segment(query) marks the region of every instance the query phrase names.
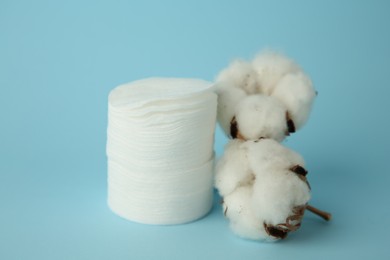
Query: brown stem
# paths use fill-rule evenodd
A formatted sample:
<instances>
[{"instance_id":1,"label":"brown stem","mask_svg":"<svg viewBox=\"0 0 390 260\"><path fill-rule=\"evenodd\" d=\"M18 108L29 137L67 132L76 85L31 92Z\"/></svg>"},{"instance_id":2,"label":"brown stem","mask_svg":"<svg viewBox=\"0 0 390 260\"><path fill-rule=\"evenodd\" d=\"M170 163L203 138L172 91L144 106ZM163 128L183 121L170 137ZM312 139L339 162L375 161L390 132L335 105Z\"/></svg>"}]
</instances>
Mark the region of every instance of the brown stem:
<instances>
[{"instance_id":1,"label":"brown stem","mask_svg":"<svg viewBox=\"0 0 390 260\"><path fill-rule=\"evenodd\" d=\"M307 204L306 209L315 214L319 216L325 220L327 221L331 220L332 216L330 213L323 211L320 210L312 206L308 205Z\"/></svg>"}]
</instances>

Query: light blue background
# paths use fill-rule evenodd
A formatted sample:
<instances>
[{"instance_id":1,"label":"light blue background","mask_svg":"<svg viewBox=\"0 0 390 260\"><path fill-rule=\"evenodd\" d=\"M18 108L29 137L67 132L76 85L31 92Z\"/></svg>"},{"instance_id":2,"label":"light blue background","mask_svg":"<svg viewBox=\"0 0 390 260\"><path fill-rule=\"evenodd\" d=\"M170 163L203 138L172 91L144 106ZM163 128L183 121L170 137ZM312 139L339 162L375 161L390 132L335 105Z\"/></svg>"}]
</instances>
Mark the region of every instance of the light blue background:
<instances>
[{"instance_id":1,"label":"light blue background","mask_svg":"<svg viewBox=\"0 0 390 260\"><path fill-rule=\"evenodd\" d=\"M142 1L21 1L1 0L0 6L0 259L302 259L390 259L389 155L390 9L390 1ZM195 77L210 80L235 57L250 58L264 47L276 48L294 58L311 76L319 93L310 121L303 130L289 138L285 144L302 154L307 162L313 194L312 204L332 212L335 219L328 224L308 213L300 230L281 243L266 244L242 240L231 233L216 198L213 211L201 220L187 225L169 226L152 226L136 224L122 219L110 212L106 204L106 160L105 153L108 92L118 84L150 76ZM226 140L221 133L217 131L215 148L219 156Z\"/></svg>"}]
</instances>

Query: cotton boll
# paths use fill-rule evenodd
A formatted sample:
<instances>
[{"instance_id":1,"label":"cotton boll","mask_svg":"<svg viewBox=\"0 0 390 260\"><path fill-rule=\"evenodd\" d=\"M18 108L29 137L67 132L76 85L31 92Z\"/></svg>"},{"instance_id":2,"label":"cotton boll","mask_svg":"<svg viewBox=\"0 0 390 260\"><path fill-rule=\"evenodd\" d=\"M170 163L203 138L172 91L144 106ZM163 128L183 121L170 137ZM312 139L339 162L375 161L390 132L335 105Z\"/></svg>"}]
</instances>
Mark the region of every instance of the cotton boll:
<instances>
[{"instance_id":1,"label":"cotton boll","mask_svg":"<svg viewBox=\"0 0 390 260\"><path fill-rule=\"evenodd\" d=\"M278 229L283 229L283 224L288 223L294 225L300 223L300 218L294 220L290 217L294 215L297 208L301 210L303 215L304 208L310 197L310 189L305 176L307 172L305 171L303 158L298 154L282 145L274 140L268 139L262 139L255 142L246 142L246 146L248 150L248 162L255 176L253 190L252 205L255 215L264 219L264 223L274 231L279 233L280 238L284 238L288 232L283 232ZM298 228L299 226L292 228Z\"/></svg>"},{"instance_id":2,"label":"cotton boll","mask_svg":"<svg viewBox=\"0 0 390 260\"><path fill-rule=\"evenodd\" d=\"M241 60L236 60L231 63L228 67L220 72L216 79L216 82L226 82L234 86L243 90L248 94L255 94L259 92L259 87L257 83L257 74L253 68L251 63Z\"/></svg>"},{"instance_id":3,"label":"cotton boll","mask_svg":"<svg viewBox=\"0 0 390 260\"><path fill-rule=\"evenodd\" d=\"M294 73L300 71L300 67L292 60L283 55L276 52L266 51L261 53L252 61L253 67L257 74L257 81L263 94L270 95L272 94L276 85L280 79L284 76L289 73Z\"/></svg>"},{"instance_id":4,"label":"cotton boll","mask_svg":"<svg viewBox=\"0 0 390 260\"><path fill-rule=\"evenodd\" d=\"M296 73L288 74L283 77L278 83L273 91L272 96L276 98L282 102L286 107L290 117L293 122L296 129L301 128L307 120L311 111L312 105L316 96L316 93L313 86L311 81L305 74L301 72Z\"/></svg>"},{"instance_id":5,"label":"cotton boll","mask_svg":"<svg viewBox=\"0 0 390 260\"><path fill-rule=\"evenodd\" d=\"M217 119L221 127L227 136L230 134L230 123L233 117L234 117L236 105L247 95L244 90L237 88L233 86L229 83L223 82L218 82L215 86L218 97Z\"/></svg>"},{"instance_id":6,"label":"cotton boll","mask_svg":"<svg viewBox=\"0 0 390 260\"><path fill-rule=\"evenodd\" d=\"M226 151L218 166L216 181L223 199L223 211L230 222L230 226L234 233L244 238L267 241L274 241L285 238L289 232L294 231L299 228L307 204L310 198L310 187L306 179L307 172L304 168L304 160L299 154L285 147L273 139L262 139L254 141L244 141L235 139L228 144ZM224 191L227 187L231 188Z\"/></svg>"},{"instance_id":7,"label":"cotton boll","mask_svg":"<svg viewBox=\"0 0 390 260\"><path fill-rule=\"evenodd\" d=\"M252 186L248 185L237 188L235 191L224 198L223 207L223 211L225 215L230 221L230 227L234 233L241 237L254 240L263 239L268 236L265 232L262 219L257 217L253 213L253 208L251 204L252 192Z\"/></svg>"},{"instance_id":8,"label":"cotton boll","mask_svg":"<svg viewBox=\"0 0 390 260\"><path fill-rule=\"evenodd\" d=\"M310 198L310 187L305 177L307 172L304 168L304 162L301 156L295 152L283 146L274 140L267 139L263 139L256 142L247 142L249 165L255 176L251 206L256 217L264 219L264 227L271 237L280 238L285 238L288 232L293 231L299 227L306 205Z\"/></svg>"},{"instance_id":9,"label":"cotton boll","mask_svg":"<svg viewBox=\"0 0 390 260\"><path fill-rule=\"evenodd\" d=\"M292 150L287 148L275 140L271 139L261 139L255 141L245 142L244 146L247 150L247 155L249 166L255 174L257 169L261 170L266 167L270 167L278 169L287 169L296 165L305 166L305 162L301 155Z\"/></svg>"},{"instance_id":10,"label":"cotton boll","mask_svg":"<svg viewBox=\"0 0 390 260\"><path fill-rule=\"evenodd\" d=\"M237 187L250 184L253 182L253 175L248 167L247 152L246 148L242 140L235 139L228 143L228 144L225 148L225 152L217 164L216 169L215 182L215 186L218 190L221 196L226 196L232 193Z\"/></svg>"},{"instance_id":11,"label":"cotton boll","mask_svg":"<svg viewBox=\"0 0 390 260\"><path fill-rule=\"evenodd\" d=\"M262 137L267 138L271 138L280 141L284 139L287 132L287 126L285 117L286 113L286 110L283 105L274 98L258 94L249 96L243 99L237 104L235 116L235 121L232 122L231 127L237 127L238 130L243 139L248 140L256 140Z\"/></svg>"},{"instance_id":12,"label":"cotton boll","mask_svg":"<svg viewBox=\"0 0 390 260\"><path fill-rule=\"evenodd\" d=\"M297 176L298 175L288 169L282 170L271 167L264 167L262 174L256 173L256 180L253 187L252 205L255 215L263 218L266 224L275 226L282 223L285 223L287 218L292 214L294 207L306 205L310 198L310 190L308 185Z\"/></svg>"}]
</instances>

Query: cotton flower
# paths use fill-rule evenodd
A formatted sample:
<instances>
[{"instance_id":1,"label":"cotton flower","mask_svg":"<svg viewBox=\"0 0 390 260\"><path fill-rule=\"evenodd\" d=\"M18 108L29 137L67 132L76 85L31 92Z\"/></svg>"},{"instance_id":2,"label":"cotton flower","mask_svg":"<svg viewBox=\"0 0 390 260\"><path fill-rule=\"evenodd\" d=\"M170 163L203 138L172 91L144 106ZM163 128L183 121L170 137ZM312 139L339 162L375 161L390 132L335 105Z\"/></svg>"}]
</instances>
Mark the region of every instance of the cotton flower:
<instances>
[{"instance_id":1,"label":"cotton flower","mask_svg":"<svg viewBox=\"0 0 390 260\"><path fill-rule=\"evenodd\" d=\"M232 193L237 187L252 184L254 177L252 173L249 168L249 164L247 158L247 148L244 141L236 139L228 143L226 147L223 155L218 162L216 166L215 185L219 192L222 197L226 196Z\"/></svg>"},{"instance_id":2,"label":"cotton flower","mask_svg":"<svg viewBox=\"0 0 390 260\"><path fill-rule=\"evenodd\" d=\"M267 233L264 227L262 219L255 215L251 201L252 203L253 186L251 185L239 186L233 193L232 193L224 197L223 204L223 211L225 215L229 220L229 225L232 231L237 235L241 237L246 239L259 240L263 240L268 237Z\"/></svg>"},{"instance_id":3,"label":"cotton flower","mask_svg":"<svg viewBox=\"0 0 390 260\"><path fill-rule=\"evenodd\" d=\"M252 64L257 76L256 81L260 88L262 93L266 95L272 95L275 87L281 78L290 73L295 73L301 70L299 66L292 60L285 56L279 53L271 51L263 51L253 59Z\"/></svg>"},{"instance_id":4,"label":"cotton flower","mask_svg":"<svg viewBox=\"0 0 390 260\"><path fill-rule=\"evenodd\" d=\"M306 122L310 114L312 107L316 94L311 81L303 72L298 72L285 75L277 84L272 94L272 96L280 101L286 108L288 112L288 118L291 119L294 127L294 131L300 129Z\"/></svg>"},{"instance_id":5,"label":"cotton flower","mask_svg":"<svg viewBox=\"0 0 390 260\"><path fill-rule=\"evenodd\" d=\"M276 141L271 139L262 139L255 141L246 141L234 140L227 146L227 150L219 162L216 171L216 187L223 198L223 212L229 220L232 231L239 236L250 239L272 241L285 238L289 232L297 230L300 225L306 205L310 198L310 187L306 179L307 171L303 168L304 162L301 156L289 149L284 147Z\"/></svg>"},{"instance_id":6,"label":"cotton flower","mask_svg":"<svg viewBox=\"0 0 390 260\"><path fill-rule=\"evenodd\" d=\"M319 210L309 205L311 187L306 177L307 172L303 158L297 153L279 143L290 133L294 132L303 126L309 117L316 94L311 80L293 60L275 52L262 52L251 62L239 60L233 62L217 76L216 86L218 97L218 121L225 133L232 139L225 148L225 152L216 165L215 185L223 199L223 214L229 219L230 227L234 233L243 238L268 241L274 241L286 238L289 233L297 230L300 226L305 210L309 210L327 220L331 219L331 214Z\"/></svg>"},{"instance_id":7,"label":"cotton flower","mask_svg":"<svg viewBox=\"0 0 390 260\"><path fill-rule=\"evenodd\" d=\"M218 121L226 135L233 137L231 123L235 123L239 117L243 120L242 124L249 123L245 119L250 119L252 123L247 125L252 129L247 138L253 139L261 127L274 128L275 131L268 129L263 129L259 131L271 132L275 133L274 136L268 136L280 141L284 139L285 135L299 130L306 122L309 116L316 96L316 92L310 79L303 71L295 61L279 53L270 51L266 51L261 53L250 62L239 60L234 61L225 69L220 72L216 79L216 86L218 97ZM273 98L280 103L272 102L276 111L272 114L279 114L279 118L285 120L285 124L273 122L266 122L261 118L253 118L252 116L260 115L264 116L264 113L256 113L252 110L250 115L242 116L239 110L245 110L245 105L241 105L240 108L237 108L244 98L254 96L262 95ZM253 122L262 122L256 128L252 128ZM287 129L282 135L283 126L287 124ZM264 104L262 108L270 107L270 101L268 104ZM279 113L282 109L286 110L283 114ZM276 117L268 117L272 121ZM263 97L264 102L269 101ZM241 116L236 116L239 112Z\"/></svg>"},{"instance_id":8,"label":"cotton flower","mask_svg":"<svg viewBox=\"0 0 390 260\"><path fill-rule=\"evenodd\" d=\"M271 97L258 94L259 95L253 95L243 98L236 106L235 111L235 115L231 122L230 131L230 135L234 138L241 138L245 140L256 140L260 138L271 138L280 141L282 141L288 133L288 129L286 121L286 109L279 101Z\"/></svg>"},{"instance_id":9,"label":"cotton flower","mask_svg":"<svg viewBox=\"0 0 390 260\"><path fill-rule=\"evenodd\" d=\"M231 135L230 134L230 128L231 122L235 114L236 106L241 100L247 96L245 91L230 84L231 83L217 83L215 86L218 97L217 115L217 119L221 127L227 136Z\"/></svg>"},{"instance_id":10,"label":"cotton flower","mask_svg":"<svg viewBox=\"0 0 390 260\"><path fill-rule=\"evenodd\" d=\"M257 81L257 73L253 68L252 64L246 61L242 60L235 60L226 68L220 72L216 79L216 83L227 83L235 87L244 90L248 94L257 94L260 90Z\"/></svg>"},{"instance_id":11,"label":"cotton flower","mask_svg":"<svg viewBox=\"0 0 390 260\"><path fill-rule=\"evenodd\" d=\"M288 113L287 117L289 128L289 132L294 132L302 127L306 122L309 116L314 100L316 96L316 92L310 79L303 71L298 64L291 59L279 53L268 51L260 53L252 62L253 67L257 74L257 78L256 80L263 94L277 98L286 108Z\"/></svg>"},{"instance_id":12,"label":"cotton flower","mask_svg":"<svg viewBox=\"0 0 390 260\"><path fill-rule=\"evenodd\" d=\"M283 146L274 140L268 139L263 139L255 143L249 144L248 155L248 161L255 176L255 180L253 186L252 202L253 214L264 221L264 226L270 230L278 231L276 238L284 238L288 232L298 230L306 205L310 198L310 187L307 181L306 176L307 172L304 167L304 162L301 156L293 151Z\"/></svg>"}]
</instances>

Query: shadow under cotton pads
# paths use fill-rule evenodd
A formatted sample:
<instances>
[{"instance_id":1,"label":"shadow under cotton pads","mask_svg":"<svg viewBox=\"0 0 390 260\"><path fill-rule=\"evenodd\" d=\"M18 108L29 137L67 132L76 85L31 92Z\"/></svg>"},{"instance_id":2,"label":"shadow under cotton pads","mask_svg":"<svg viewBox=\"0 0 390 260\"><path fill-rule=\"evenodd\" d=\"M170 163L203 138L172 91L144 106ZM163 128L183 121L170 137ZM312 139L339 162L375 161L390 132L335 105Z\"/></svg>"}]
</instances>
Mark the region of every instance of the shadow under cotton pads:
<instances>
[{"instance_id":1,"label":"shadow under cotton pads","mask_svg":"<svg viewBox=\"0 0 390 260\"><path fill-rule=\"evenodd\" d=\"M132 221L148 224L179 224L193 221L202 217L212 208L214 156L213 147L217 105L217 96L213 91L210 82L197 79L163 78L150 78L122 85L112 90L109 95L108 114L107 145L106 149L108 161L108 203L112 211L122 217Z\"/></svg>"}]
</instances>

